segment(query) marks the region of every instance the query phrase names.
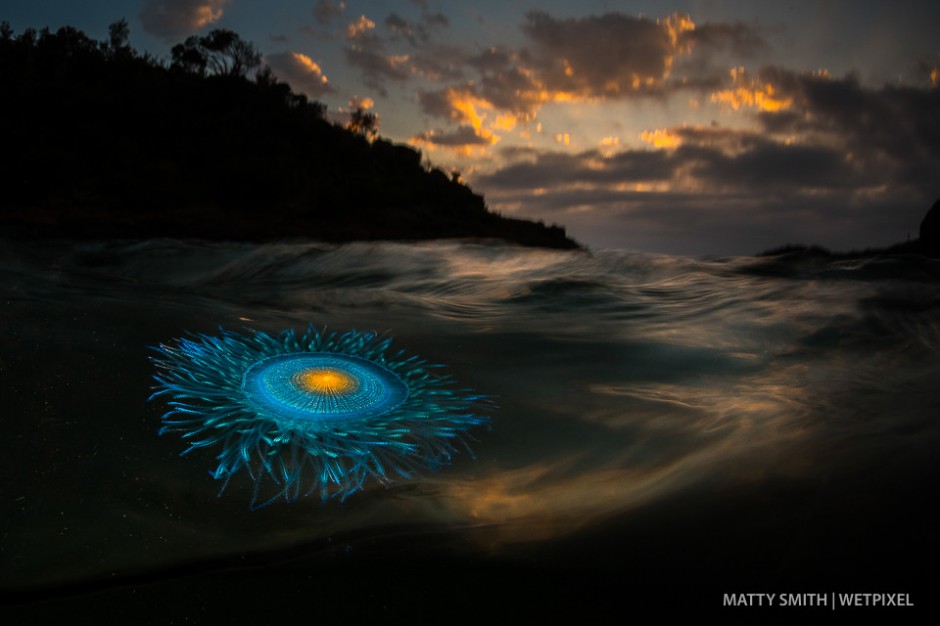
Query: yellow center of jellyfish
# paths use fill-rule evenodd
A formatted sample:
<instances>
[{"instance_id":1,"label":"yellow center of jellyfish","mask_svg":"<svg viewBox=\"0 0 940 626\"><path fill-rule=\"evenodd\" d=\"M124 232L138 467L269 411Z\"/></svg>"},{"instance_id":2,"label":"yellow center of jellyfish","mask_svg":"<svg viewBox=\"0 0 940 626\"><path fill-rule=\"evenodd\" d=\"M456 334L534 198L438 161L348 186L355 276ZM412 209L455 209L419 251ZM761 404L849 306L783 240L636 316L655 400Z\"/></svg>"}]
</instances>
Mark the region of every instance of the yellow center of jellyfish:
<instances>
[{"instance_id":1,"label":"yellow center of jellyfish","mask_svg":"<svg viewBox=\"0 0 940 626\"><path fill-rule=\"evenodd\" d=\"M360 386L357 379L349 374L338 369L332 368L311 368L295 374L295 384L302 390L321 395L341 395L353 392Z\"/></svg>"}]
</instances>

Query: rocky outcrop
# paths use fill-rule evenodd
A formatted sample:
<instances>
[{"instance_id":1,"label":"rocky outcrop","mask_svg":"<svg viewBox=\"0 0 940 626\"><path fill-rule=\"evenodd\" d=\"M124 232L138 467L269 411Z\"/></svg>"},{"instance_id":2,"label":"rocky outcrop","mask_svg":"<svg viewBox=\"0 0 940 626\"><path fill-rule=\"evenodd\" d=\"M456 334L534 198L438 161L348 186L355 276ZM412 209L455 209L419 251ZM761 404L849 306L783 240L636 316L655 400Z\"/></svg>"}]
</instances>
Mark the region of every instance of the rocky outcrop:
<instances>
[{"instance_id":1,"label":"rocky outcrop","mask_svg":"<svg viewBox=\"0 0 940 626\"><path fill-rule=\"evenodd\" d=\"M919 240L922 247L926 250L932 250L935 254L940 252L940 198L933 205L921 222L919 234Z\"/></svg>"}]
</instances>

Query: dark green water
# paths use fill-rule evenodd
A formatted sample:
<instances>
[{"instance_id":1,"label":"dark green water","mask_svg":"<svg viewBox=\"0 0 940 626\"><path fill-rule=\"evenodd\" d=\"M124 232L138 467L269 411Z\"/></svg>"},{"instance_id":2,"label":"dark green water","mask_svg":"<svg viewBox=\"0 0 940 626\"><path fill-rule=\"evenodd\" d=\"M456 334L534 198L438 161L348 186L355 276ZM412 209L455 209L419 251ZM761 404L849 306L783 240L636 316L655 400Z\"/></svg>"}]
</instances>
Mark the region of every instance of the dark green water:
<instances>
[{"instance_id":1,"label":"dark green water","mask_svg":"<svg viewBox=\"0 0 940 626\"><path fill-rule=\"evenodd\" d=\"M162 241L101 244L3 242L0 254L0 394L3 440L0 504L0 611L17 617L98 611L160 623L385 614L421 621L495 612L617 614L618 620L676 612L763 620L782 612L722 607L723 593L908 592L917 609L845 609L894 620L937 607L938 514L934 511L940 470L940 263L915 257L861 261L736 258L705 261L623 252L552 252L472 243L312 245L199 244ZM237 480L219 497L211 450L178 457L184 446L176 436L156 436L164 406L146 402L152 386L148 347L187 333L254 328L272 332L312 324L334 330L386 331L399 347L446 365L459 382L497 398L490 432L477 432L476 459L464 454L438 473L388 486L372 484L343 503L312 499L250 511L251 482ZM803 607L782 617L817 618L825 609Z\"/></svg>"}]
</instances>

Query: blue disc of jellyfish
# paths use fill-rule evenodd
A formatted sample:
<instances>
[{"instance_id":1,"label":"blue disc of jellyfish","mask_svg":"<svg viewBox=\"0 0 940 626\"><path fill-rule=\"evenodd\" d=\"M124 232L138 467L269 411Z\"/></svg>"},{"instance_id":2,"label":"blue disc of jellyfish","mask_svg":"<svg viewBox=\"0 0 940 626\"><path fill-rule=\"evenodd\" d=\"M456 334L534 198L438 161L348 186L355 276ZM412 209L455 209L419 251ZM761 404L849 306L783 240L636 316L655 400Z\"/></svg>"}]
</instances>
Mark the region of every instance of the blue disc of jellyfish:
<instances>
[{"instance_id":1,"label":"blue disc of jellyfish","mask_svg":"<svg viewBox=\"0 0 940 626\"><path fill-rule=\"evenodd\" d=\"M441 366L390 348L391 340L369 332L322 332L311 326L300 336L292 328L275 335L253 330L243 334L221 329L218 336L197 334L153 347L157 355L150 358L157 369L154 397L169 396L169 411L163 415L160 434L176 432L189 444L183 455L200 448L216 447L218 464L210 474L223 482L220 494L236 474L243 471L254 481L252 507L263 506L281 498L288 502L317 492L322 499L347 497L372 480L387 484L398 478L410 478L424 470L434 470L447 463L460 448L468 450L469 429L490 423L481 412L491 407L490 398L456 386L452 376L440 372Z\"/></svg>"}]
</instances>

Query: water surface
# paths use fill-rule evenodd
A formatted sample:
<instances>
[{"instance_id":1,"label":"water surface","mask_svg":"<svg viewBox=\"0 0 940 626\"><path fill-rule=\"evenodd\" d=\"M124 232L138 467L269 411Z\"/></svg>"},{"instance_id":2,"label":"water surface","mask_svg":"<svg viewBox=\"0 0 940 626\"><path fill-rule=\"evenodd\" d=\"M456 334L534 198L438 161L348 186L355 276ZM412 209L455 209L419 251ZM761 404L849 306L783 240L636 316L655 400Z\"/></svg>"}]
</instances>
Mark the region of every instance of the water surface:
<instances>
[{"instance_id":1,"label":"water surface","mask_svg":"<svg viewBox=\"0 0 940 626\"><path fill-rule=\"evenodd\" d=\"M937 462L940 355L940 262L914 257L837 261L821 257L693 259L618 251L558 252L470 242L251 245L160 240L104 243L4 242L0 252L0 394L3 429L0 587L9 603L32 610L82 604L91 590L130 604L129 592L157 595L221 580L237 586L270 584L269 594L286 593L283 580L310 580L303 593L356 594L348 589L382 580L391 591L365 593L358 609L410 606L399 586L416 581L428 589L421 602L479 606L509 593L484 585L486 578L517 584L512 596L522 606L578 606L576 599L526 588L562 589L589 580L593 607L633 589L633 608L686 602L705 611L720 603L720 591L910 591L930 605L935 587ZM304 328L310 323L331 330L373 330L394 337L394 345L446 365L460 383L497 398L490 431L476 431L475 459L465 454L438 473L388 486L373 484L342 503L312 499L250 511L251 481L234 481L220 497L210 450L179 457L185 446L176 436L157 437L163 405L146 402L152 386L148 347L194 331Z\"/></svg>"}]
</instances>

